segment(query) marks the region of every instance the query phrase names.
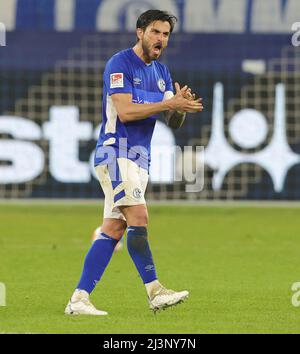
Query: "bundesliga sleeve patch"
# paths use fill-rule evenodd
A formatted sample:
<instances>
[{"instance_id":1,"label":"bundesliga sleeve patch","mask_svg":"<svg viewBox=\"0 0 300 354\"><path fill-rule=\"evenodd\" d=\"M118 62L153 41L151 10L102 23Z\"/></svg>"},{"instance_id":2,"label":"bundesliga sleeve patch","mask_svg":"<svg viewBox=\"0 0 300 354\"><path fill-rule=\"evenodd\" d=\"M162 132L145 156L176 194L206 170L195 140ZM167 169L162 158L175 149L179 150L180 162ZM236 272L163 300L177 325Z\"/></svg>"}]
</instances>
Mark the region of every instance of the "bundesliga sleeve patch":
<instances>
[{"instance_id":1,"label":"bundesliga sleeve patch","mask_svg":"<svg viewBox=\"0 0 300 354\"><path fill-rule=\"evenodd\" d=\"M112 73L114 74L110 74L110 88L123 88L124 86L124 74L122 73Z\"/></svg>"}]
</instances>

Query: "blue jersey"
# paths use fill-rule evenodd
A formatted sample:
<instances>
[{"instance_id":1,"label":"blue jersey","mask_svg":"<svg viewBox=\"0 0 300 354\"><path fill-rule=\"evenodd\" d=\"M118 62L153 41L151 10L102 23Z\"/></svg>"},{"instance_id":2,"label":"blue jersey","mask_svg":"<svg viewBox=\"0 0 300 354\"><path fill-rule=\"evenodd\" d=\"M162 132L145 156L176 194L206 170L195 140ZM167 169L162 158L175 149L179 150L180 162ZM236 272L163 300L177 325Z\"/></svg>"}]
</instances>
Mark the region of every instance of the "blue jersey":
<instances>
[{"instance_id":1,"label":"blue jersey","mask_svg":"<svg viewBox=\"0 0 300 354\"><path fill-rule=\"evenodd\" d=\"M151 159L151 140L156 121L159 115L154 115L145 119L137 120L132 122L122 123L119 118L111 97L115 93L128 93L132 94L132 102L138 104L143 104L159 102L164 99L164 94L168 91L173 92L172 80L169 72L166 66L156 61L148 65L137 56L131 47L116 54L107 62L104 73L103 82L104 80L102 111L102 125L96 148L95 158L94 162L95 166L108 163L115 157L125 157L134 161L140 166L148 170ZM107 155L114 149L114 154Z\"/></svg>"}]
</instances>

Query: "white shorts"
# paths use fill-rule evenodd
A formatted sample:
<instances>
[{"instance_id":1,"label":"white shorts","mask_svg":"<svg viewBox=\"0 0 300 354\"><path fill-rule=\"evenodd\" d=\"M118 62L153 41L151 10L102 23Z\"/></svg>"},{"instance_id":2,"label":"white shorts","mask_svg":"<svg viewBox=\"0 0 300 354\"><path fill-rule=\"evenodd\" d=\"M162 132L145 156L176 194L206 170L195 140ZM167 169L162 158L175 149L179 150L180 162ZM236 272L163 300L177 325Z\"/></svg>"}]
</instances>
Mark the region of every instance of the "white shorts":
<instances>
[{"instance_id":1,"label":"white shorts","mask_svg":"<svg viewBox=\"0 0 300 354\"><path fill-rule=\"evenodd\" d=\"M104 218L112 218L125 220L125 219L118 206L128 206L146 204L144 196L148 181L148 172L129 159L123 158L117 158L117 162L110 165L99 165L95 167L96 174L105 195L104 212Z\"/></svg>"}]
</instances>

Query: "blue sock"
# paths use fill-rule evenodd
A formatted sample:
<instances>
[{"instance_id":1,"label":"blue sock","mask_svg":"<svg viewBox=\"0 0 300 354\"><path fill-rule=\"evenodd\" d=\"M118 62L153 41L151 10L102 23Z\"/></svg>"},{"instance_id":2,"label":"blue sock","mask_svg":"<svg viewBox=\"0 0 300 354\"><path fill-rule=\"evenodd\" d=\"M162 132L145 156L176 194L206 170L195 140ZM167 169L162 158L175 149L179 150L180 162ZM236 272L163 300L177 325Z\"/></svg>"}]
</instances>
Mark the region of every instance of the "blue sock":
<instances>
[{"instance_id":1,"label":"blue sock","mask_svg":"<svg viewBox=\"0 0 300 354\"><path fill-rule=\"evenodd\" d=\"M147 228L138 226L128 226L127 233L127 245L128 251L144 283L145 284L157 279L156 272L152 256L147 237Z\"/></svg>"},{"instance_id":2,"label":"blue sock","mask_svg":"<svg viewBox=\"0 0 300 354\"><path fill-rule=\"evenodd\" d=\"M103 233L101 233L100 237L94 241L92 246L87 254L85 259L83 271L79 282L76 289L81 289L91 293L100 279L106 268L110 260L113 253L115 247L118 241L114 239Z\"/></svg>"}]
</instances>

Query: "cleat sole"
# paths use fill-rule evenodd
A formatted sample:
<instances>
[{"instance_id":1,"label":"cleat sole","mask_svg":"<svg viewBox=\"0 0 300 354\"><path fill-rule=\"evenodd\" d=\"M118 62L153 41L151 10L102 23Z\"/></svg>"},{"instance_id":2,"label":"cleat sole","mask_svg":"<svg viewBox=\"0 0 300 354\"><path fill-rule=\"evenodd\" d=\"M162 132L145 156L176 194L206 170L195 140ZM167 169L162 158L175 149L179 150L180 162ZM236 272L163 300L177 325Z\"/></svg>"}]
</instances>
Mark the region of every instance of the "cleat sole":
<instances>
[{"instance_id":1,"label":"cleat sole","mask_svg":"<svg viewBox=\"0 0 300 354\"><path fill-rule=\"evenodd\" d=\"M187 295L176 302L171 304L166 304L160 307L150 307L150 311L151 309L155 315L158 312L166 310L168 308L177 306L177 305L182 303L187 299L189 294L187 294Z\"/></svg>"}]
</instances>

